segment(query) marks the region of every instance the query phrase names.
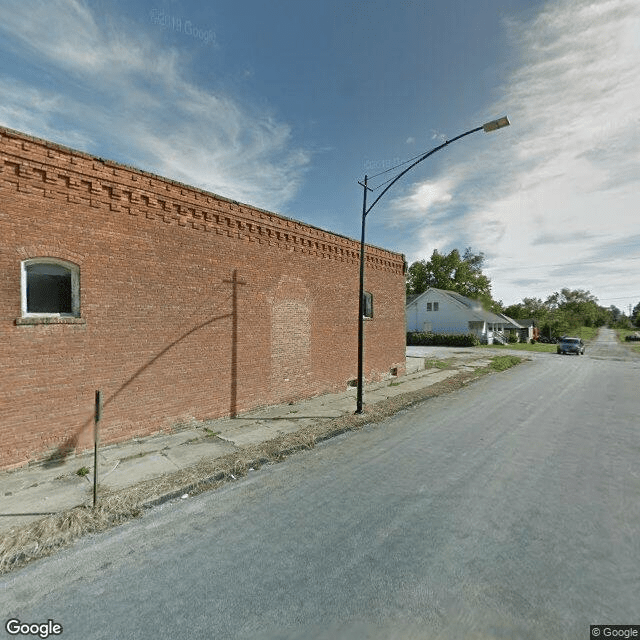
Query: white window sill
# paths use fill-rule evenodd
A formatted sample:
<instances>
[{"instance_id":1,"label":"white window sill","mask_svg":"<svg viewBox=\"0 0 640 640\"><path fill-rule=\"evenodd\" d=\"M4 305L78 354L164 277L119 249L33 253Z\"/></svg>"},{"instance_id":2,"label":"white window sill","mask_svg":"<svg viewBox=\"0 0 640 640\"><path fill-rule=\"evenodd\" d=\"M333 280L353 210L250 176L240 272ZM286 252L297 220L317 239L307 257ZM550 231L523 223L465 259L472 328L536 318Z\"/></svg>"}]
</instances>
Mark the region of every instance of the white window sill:
<instances>
[{"instance_id":1,"label":"white window sill","mask_svg":"<svg viewBox=\"0 0 640 640\"><path fill-rule=\"evenodd\" d=\"M86 324L86 319L80 317L51 315L51 316L44 315L42 316L26 316L14 319L17 326L23 325L61 324Z\"/></svg>"}]
</instances>

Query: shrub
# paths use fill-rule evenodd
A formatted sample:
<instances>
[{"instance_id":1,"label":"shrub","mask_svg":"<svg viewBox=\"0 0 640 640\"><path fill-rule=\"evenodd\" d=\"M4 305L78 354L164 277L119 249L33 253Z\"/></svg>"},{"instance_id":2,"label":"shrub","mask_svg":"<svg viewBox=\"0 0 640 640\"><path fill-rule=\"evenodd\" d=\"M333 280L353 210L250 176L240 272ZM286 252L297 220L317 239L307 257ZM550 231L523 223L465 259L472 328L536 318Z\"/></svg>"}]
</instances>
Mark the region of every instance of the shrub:
<instances>
[{"instance_id":1,"label":"shrub","mask_svg":"<svg viewBox=\"0 0 640 640\"><path fill-rule=\"evenodd\" d=\"M508 343L512 344L517 343L519 342L518 337L516 332L512 330L509 334L507 339Z\"/></svg>"},{"instance_id":2,"label":"shrub","mask_svg":"<svg viewBox=\"0 0 640 640\"><path fill-rule=\"evenodd\" d=\"M440 346L463 347L470 347L479 345L481 341L473 334L442 334L415 332L409 332L407 335L407 345L412 346Z\"/></svg>"}]
</instances>

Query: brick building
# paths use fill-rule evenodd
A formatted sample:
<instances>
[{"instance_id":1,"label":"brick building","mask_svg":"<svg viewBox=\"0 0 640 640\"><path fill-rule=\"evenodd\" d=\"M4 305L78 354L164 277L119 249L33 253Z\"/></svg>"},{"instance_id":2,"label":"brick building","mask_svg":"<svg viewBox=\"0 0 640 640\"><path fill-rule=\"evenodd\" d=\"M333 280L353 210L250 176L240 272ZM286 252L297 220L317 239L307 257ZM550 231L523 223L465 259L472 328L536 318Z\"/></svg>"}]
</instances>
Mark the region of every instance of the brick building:
<instances>
[{"instance_id":1,"label":"brick building","mask_svg":"<svg viewBox=\"0 0 640 640\"><path fill-rule=\"evenodd\" d=\"M72 453L92 446L95 390L101 389L104 403L100 441L105 444L169 429L199 420L235 414L256 407L344 389L357 371L357 314L359 242L130 167L105 160L0 127L0 468L6 469L54 455ZM365 324L365 375L369 380L387 376L394 369L405 372L404 256L368 245L365 283L373 315Z\"/></svg>"}]
</instances>

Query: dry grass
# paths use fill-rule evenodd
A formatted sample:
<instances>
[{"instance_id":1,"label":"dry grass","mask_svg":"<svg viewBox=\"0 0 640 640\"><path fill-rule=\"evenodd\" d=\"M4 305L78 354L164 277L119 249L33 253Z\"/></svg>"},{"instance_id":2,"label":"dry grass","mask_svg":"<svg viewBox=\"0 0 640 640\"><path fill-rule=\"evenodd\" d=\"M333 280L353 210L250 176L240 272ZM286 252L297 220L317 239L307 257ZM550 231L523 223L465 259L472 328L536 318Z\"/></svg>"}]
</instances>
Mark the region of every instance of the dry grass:
<instances>
[{"instance_id":1,"label":"dry grass","mask_svg":"<svg viewBox=\"0 0 640 640\"><path fill-rule=\"evenodd\" d=\"M87 534L100 532L141 515L144 510L187 493L193 495L218 487L226 482L246 475L251 468L256 469L265 464L279 462L295 452L313 448L315 444L345 432L359 429L364 425L382 421L401 410L425 399L453 391L487 372L488 368L459 374L441 382L419 390L403 394L365 407L364 414L344 416L331 421L308 426L295 433L281 436L261 444L247 447L220 458L203 460L188 468L150 480L120 491L100 490L100 498L95 509L90 506L80 506L64 512L46 517L19 529L14 529L0 539L0 574L22 566L33 560L49 555Z\"/></svg>"},{"instance_id":2,"label":"dry grass","mask_svg":"<svg viewBox=\"0 0 640 640\"><path fill-rule=\"evenodd\" d=\"M4 573L14 568L22 566L31 560L49 555L53 552L68 545L78 538L88 533L99 532L138 516L142 510L141 506L135 498L123 493L105 496L95 508L80 506L58 514L48 516L19 529L14 529L0 539L0 573Z\"/></svg>"}]
</instances>

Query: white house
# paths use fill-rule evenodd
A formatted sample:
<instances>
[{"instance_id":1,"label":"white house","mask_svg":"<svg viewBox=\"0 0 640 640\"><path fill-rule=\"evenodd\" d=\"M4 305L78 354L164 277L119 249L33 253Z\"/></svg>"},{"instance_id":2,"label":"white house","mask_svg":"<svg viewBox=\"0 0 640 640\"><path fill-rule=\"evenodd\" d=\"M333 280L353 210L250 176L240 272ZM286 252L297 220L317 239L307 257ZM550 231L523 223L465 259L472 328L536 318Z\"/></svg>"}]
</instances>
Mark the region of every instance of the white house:
<instances>
[{"instance_id":1,"label":"white house","mask_svg":"<svg viewBox=\"0 0 640 640\"><path fill-rule=\"evenodd\" d=\"M408 332L428 332L444 334L463 334L474 333L483 343L506 343L505 329L521 329L520 325L506 316L500 315L484 310L479 302L466 297L456 292L432 288L428 288L424 293L407 297L406 314L406 324Z\"/></svg>"},{"instance_id":2,"label":"white house","mask_svg":"<svg viewBox=\"0 0 640 640\"><path fill-rule=\"evenodd\" d=\"M507 335L512 332L515 332L519 342L527 342L531 339L532 335L528 327L523 324L522 321L517 321L503 313L498 313L497 315L505 320L504 331Z\"/></svg>"},{"instance_id":3,"label":"white house","mask_svg":"<svg viewBox=\"0 0 640 640\"><path fill-rule=\"evenodd\" d=\"M537 340L540 334L538 326L535 319L531 318L527 319L521 319L517 321L522 328L519 332L521 342L529 342L532 340Z\"/></svg>"}]
</instances>

